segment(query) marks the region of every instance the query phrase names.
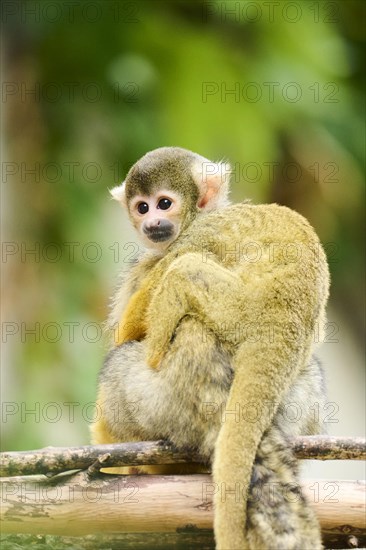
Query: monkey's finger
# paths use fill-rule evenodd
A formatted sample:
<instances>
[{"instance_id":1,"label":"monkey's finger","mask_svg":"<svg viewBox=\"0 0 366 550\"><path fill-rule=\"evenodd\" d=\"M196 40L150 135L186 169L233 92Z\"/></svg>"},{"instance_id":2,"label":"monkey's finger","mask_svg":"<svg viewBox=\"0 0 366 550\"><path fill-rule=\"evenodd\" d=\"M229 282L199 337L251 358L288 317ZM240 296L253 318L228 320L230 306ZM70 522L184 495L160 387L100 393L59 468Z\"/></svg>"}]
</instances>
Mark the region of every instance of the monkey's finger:
<instances>
[{"instance_id":1,"label":"monkey's finger","mask_svg":"<svg viewBox=\"0 0 366 550\"><path fill-rule=\"evenodd\" d=\"M162 361L164 356L164 352L155 352L157 351L147 355L147 364L150 368L157 371Z\"/></svg>"}]
</instances>

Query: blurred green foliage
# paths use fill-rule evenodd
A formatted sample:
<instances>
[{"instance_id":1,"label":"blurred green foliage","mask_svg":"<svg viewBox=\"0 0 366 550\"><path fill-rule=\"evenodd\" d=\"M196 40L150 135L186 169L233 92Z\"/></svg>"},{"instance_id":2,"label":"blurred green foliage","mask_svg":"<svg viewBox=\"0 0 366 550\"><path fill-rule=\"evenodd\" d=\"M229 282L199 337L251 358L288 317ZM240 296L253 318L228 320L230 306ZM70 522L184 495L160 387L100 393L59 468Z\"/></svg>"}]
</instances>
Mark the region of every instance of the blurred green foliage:
<instances>
[{"instance_id":1,"label":"blurred green foliage","mask_svg":"<svg viewBox=\"0 0 366 550\"><path fill-rule=\"evenodd\" d=\"M124 215L109 199L108 190L122 179L131 164L147 151L163 145L181 145L212 159L225 159L233 163L233 201L249 198L256 202L277 201L297 209L310 219L326 246L332 271L334 303L348 314L355 333L361 334L363 273L364 119L362 64L365 5L363 1L227 2L130 2L107 1L71 2L3 2L5 61L3 69L3 107L7 144L3 159L3 187L6 251L3 326L6 333L3 357L3 448L16 449L88 443L87 425L92 416L97 374L105 351L98 327L107 316L107 303L118 273L136 246ZM25 254L25 247L36 250L35 254Z\"/></svg>"}]
</instances>

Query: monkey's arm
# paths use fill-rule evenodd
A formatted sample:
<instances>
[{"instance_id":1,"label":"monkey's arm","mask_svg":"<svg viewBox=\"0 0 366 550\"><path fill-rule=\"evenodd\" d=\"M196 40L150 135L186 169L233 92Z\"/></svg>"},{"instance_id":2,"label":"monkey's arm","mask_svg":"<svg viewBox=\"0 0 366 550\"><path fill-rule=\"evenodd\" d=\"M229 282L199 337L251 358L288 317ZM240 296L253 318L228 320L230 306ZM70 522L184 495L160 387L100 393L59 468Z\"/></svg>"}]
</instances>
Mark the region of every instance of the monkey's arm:
<instances>
[{"instance_id":1,"label":"monkey's arm","mask_svg":"<svg viewBox=\"0 0 366 550\"><path fill-rule=\"evenodd\" d=\"M133 294L128 303L119 322L115 331L115 343L117 346L129 341L137 340L138 341L143 339L146 334L146 323L145 319L147 306L150 301L150 293L148 285L143 285L140 289Z\"/></svg>"},{"instance_id":2,"label":"monkey's arm","mask_svg":"<svg viewBox=\"0 0 366 550\"><path fill-rule=\"evenodd\" d=\"M137 260L131 265L128 271L123 273L121 284L115 295L112 310L109 316L108 323L110 330L113 331L113 347L117 346L127 341L140 340L144 338L146 329L145 322L146 309L150 299L150 279L148 274L151 272L158 261L157 257L146 252Z\"/></svg>"},{"instance_id":3,"label":"monkey's arm","mask_svg":"<svg viewBox=\"0 0 366 550\"><path fill-rule=\"evenodd\" d=\"M223 272L221 284L238 284L238 278L233 278L228 271L212 261L202 262L202 255L191 253L192 245L188 244L185 249L189 251L180 250L180 259L175 260L168 256L157 262L139 282L138 290L133 293L119 318L115 331L115 345L120 345L128 341L144 339L148 331L148 309L153 312L151 326L156 327L156 318L165 321L167 310L163 303L175 303L170 313L170 320L160 332L165 335L165 346L161 355L165 354L169 342L179 322L186 313L193 311L186 301L186 309L177 310L177 305L180 300L183 307L184 295L191 296L195 290L184 283L189 283L188 279L182 284L180 280L191 273L192 277L197 271L197 266L202 266L202 277L210 278L212 282L220 283L220 277L219 273L212 277L215 271ZM166 334L167 326L172 326L170 333ZM172 294L178 292L175 299ZM160 315L161 310L164 310L164 315ZM172 295L165 296L165 292Z\"/></svg>"},{"instance_id":4,"label":"monkey's arm","mask_svg":"<svg viewBox=\"0 0 366 550\"><path fill-rule=\"evenodd\" d=\"M211 260L202 261L202 255L195 253L186 253L171 264L160 284L152 295L146 318L147 336L147 362L151 368L158 368L162 359L168 350L169 344L181 319L188 314L197 318L201 321L203 328L202 339L205 339L205 331L212 330L219 338L234 345L239 341L240 337L236 326L245 319L244 294L243 283L236 273Z\"/></svg>"}]
</instances>

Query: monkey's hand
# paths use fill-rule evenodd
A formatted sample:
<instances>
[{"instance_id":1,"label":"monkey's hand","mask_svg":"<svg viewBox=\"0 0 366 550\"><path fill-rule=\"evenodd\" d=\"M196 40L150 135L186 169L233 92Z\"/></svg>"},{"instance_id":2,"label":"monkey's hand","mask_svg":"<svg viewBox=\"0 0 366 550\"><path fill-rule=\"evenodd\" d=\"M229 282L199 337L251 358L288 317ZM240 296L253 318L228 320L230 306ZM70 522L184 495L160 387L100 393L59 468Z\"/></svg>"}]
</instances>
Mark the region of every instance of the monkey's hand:
<instances>
[{"instance_id":1,"label":"monkey's hand","mask_svg":"<svg viewBox=\"0 0 366 550\"><path fill-rule=\"evenodd\" d=\"M128 303L126 308L115 331L115 343L117 346L132 340L142 340L146 334L146 324L145 319L148 300L148 293L146 288L143 287L135 292Z\"/></svg>"}]
</instances>

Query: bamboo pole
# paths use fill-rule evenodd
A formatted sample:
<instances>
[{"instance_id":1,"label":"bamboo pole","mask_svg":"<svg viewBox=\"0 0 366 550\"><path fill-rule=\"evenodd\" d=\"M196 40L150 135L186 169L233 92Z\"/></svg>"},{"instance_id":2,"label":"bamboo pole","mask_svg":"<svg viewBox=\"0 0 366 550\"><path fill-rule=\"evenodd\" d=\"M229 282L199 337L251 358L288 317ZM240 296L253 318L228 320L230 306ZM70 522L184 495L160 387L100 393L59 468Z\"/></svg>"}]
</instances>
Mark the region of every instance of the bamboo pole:
<instances>
[{"instance_id":1,"label":"bamboo pole","mask_svg":"<svg viewBox=\"0 0 366 550\"><path fill-rule=\"evenodd\" d=\"M132 534L168 534L193 532L197 534L198 539L212 530L213 516L212 498L215 492L220 490L209 475L160 476L150 475L129 476L97 475L93 477L84 470L73 474L63 474L47 479L42 476L24 476L4 478L0 481L2 506L1 517L3 533L19 533L61 535L69 536L126 534L126 538ZM314 507L325 538L333 537L332 547L336 547L335 541L342 541L344 548L349 537L356 538L361 546L366 544L365 527L365 486L364 482L348 481L307 480L301 483L302 490Z\"/></svg>"}]
</instances>

